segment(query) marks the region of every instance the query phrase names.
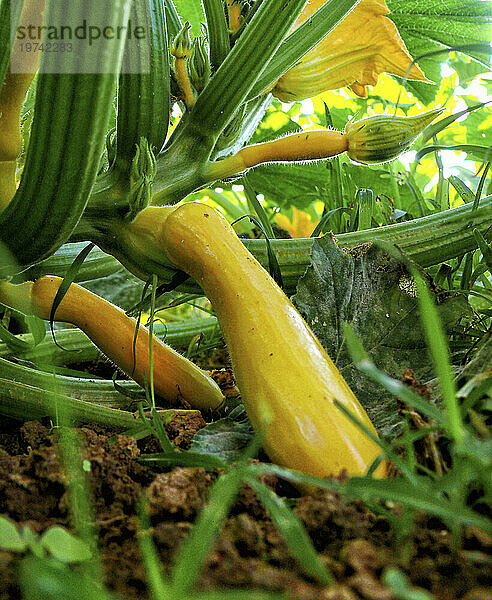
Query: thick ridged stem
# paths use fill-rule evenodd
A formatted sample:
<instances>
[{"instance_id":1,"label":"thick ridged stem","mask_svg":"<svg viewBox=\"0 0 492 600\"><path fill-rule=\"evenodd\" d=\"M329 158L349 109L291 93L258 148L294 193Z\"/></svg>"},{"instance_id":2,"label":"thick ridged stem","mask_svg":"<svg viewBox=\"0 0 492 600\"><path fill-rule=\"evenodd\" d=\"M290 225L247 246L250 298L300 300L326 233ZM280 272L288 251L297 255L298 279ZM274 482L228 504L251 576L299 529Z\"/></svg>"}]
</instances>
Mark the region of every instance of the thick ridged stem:
<instances>
[{"instance_id":1,"label":"thick ridged stem","mask_svg":"<svg viewBox=\"0 0 492 600\"><path fill-rule=\"evenodd\" d=\"M67 240L85 209L99 167L114 96L114 91L123 48L124 38L109 44L104 44L94 53L86 51L68 53L44 53L41 66L43 71L38 78L34 119L21 182L15 196L0 216L0 239L22 267L47 257ZM90 13L101 22L111 22L114 27L124 26L128 19L130 0L116 0L110 4L99 3L93 0L82 3L49 3L50 16L57 22L66 22L68 12L75 21ZM12 268L4 263L4 257L0 255L0 270ZM94 74L94 61L98 61L99 73Z\"/></svg>"},{"instance_id":2,"label":"thick ridged stem","mask_svg":"<svg viewBox=\"0 0 492 600\"><path fill-rule=\"evenodd\" d=\"M134 26L143 27L149 38L143 43L138 43L134 40L127 40L118 87L118 103L116 145L117 149L116 161L128 169L135 154L135 150L142 137L146 138L153 151L160 151L166 138L169 124L170 106L170 76L169 53L165 11L161 0L136 0L132 5L130 17Z\"/></svg>"},{"instance_id":3,"label":"thick ridged stem","mask_svg":"<svg viewBox=\"0 0 492 600\"><path fill-rule=\"evenodd\" d=\"M459 256L476 248L478 244L472 230L477 229L489 241L492 234L492 195L480 200L479 207L474 212L472 203L416 219L367 230L333 235L334 239L342 247L360 244L378 240L397 245L411 258L423 267L428 267ZM285 289L288 293L294 293L299 278L309 265L309 258L314 238L304 239L277 239L270 242L279 262ZM29 271L29 278L37 277L47 273L62 274L81 250L81 244L71 244L62 248L52 257ZM83 265L78 274L78 281L83 281L114 272L121 268L121 264L115 259L95 249L90 255L87 266ZM158 261L156 253L150 262L152 271L158 274L162 282L169 282L176 272L175 267L162 255ZM268 267L268 255L265 240L244 239L243 243L263 266ZM200 293L200 288L194 280L190 279L179 287L180 291ZM142 252L139 252L139 264L144 265ZM149 229L148 234L152 240L153 230ZM139 245L136 237L131 243Z\"/></svg>"},{"instance_id":4,"label":"thick ridged stem","mask_svg":"<svg viewBox=\"0 0 492 600\"><path fill-rule=\"evenodd\" d=\"M56 421L62 406L66 410L72 420L77 423L96 423L107 427L124 428L134 427L137 422L135 418L131 413L121 410L101 406L80 400L28 384L8 379L0 378L0 414L17 419L27 420L40 419L47 416Z\"/></svg>"},{"instance_id":5,"label":"thick ridged stem","mask_svg":"<svg viewBox=\"0 0 492 600\"><path fill-rule=\"evenodd\" d=\"M230 48L229 38L223 3L222 0L203 0L203 5L206 18L210 50L210 63L211 67L214 72L218 69L229 52Z\"/></svg>"}]
</instances>

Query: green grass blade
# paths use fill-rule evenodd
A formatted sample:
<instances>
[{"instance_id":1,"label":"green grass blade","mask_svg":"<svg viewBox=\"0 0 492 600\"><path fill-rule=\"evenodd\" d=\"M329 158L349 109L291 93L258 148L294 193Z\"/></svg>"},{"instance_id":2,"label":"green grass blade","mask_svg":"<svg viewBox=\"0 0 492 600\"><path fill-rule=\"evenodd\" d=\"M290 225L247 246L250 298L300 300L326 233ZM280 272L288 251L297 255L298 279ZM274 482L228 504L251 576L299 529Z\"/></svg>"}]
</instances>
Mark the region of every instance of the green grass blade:
<instances>
[{"instance_id":1,"label":"green grass blade","mask_svg":"<svg viewBox=\"0 0 492 600\"><path fill-rule=\"evenodd\" d=\"M343 491L349 498L357 498L363 501L374 501L378 500L398 502L411 509L427 512L439 517L452 526L456 525L463 526L475 526L487 532L492 532L492 524L491 520L460 503L453 502L439 495L428 483L428 479L420 476L417 485L409 485L408 481L402 478L371 480L353 477L343 487Z\"/></svg>"},{"instance_id":2,"label":"green grass blade","mask_svg":"<svg viewBox=\"0 0 492 600\"><path fill-rule=\"evenodd\" d=\"M265 236L271 239L275 239L275 235L273 231L272 226L264 209L257 197L256 191L248 179L247 175L243 175L242 179L244 186L244 191L247 201L251 205L262 224Z\"/></svg>"},{"instance_id":3,"label":"green grass blade","mask_svg":"<svg viewBox=\"0 0 492 600\"><path fill-rule=\"evenodd\" d=\"M186 598L190 593L201 572L213 543L217 536L224 521L232 506L241 486L245 473L245 467L241 465L220 476L210 491L208 502L200 513L191 532L181 546L176 557L171 573L173 594L177 598Z\"/></svg>"},{"instance_id":4,"label":"green grass blade","mask_svg":"<svg viewBox=\"0 0 492 600\"><path fill-rule=\"evenodd\" d=\"M432 419L442 426L446 426L446 420L442 411L419 395L414 392L410 387L380 371L372 361L369 355L364 349L360 341L352 327L346 323L344 330L345 336L345 340L352 358L356 364L357 368L367 375L374 381L384 387L389 391L403 400L409 406L415 408L425 416Z\"/></svg>"},{"instance_id":5,"label":"green grass blade","mask_svg":"<svg viewBox=\"0 0 492 600\"><path fill-rule=\"evenodd\" d=\"M452 372L448 346L439 316L429 290L420 273L413 266L412 273L417 288L420 316L427 343L428 350L431 357L435 372L439 380L439 386L446 411L449 432L453 440L459 444L463 439L463 424L456 394L456 388Z\"/></svg>"},{"instance_id":6,"label":"green grass blade","mask_svg":"<svg viewBox=\"0 0 492 600\"><path fill-rule=\"evenodd\" d=\"M475 195L471 189L458 177L454 175L452 175L447 179L454 188L461 198L465 203L472 202L474 201Z\"/></svg>"},{"instance_id":7,"label":"green grass blade","mask_svg":"<svg viewBox=\"0 0 492 600\"><path fill-rule=\"evenodd\" d=\"M218 468L225 469L229 469L229 465L218 457L207 454L188 451L178 451L174 451L151 454L144 454L138 459L140 463L156 467L167 468L172 466L193 467L202 467L208 469Z\"/></svg>"},{"instance_id":8,"label":"green grass blade","mask_svg":"<svg viewBox=\"0 0 492 600\"><path fill-rule=\"evenodd\" d=\"M248 477L247 482L256 492L292 553L306 573L324 585L329 585L333 583L333 578L324 565L316 551L301 521L279 496L255 477Z\"/></svg>"},{"instance_id":9,"label":"green grass blade","mask_svg":"<svg viewBox=\"0 0 492 600\"><path fill-rule=\"evenodd\" d=\"M138 540L144 563L148 576L148 582L153 600L173 600L173 596L170 591L170 587L163 577L161 565L158 558L158 553L152 538L152 531L149 519L146 513L143 503L139 503L138 508L138 515L140 522L140 526L137 538Z\"/></svg>"}]
</instances>

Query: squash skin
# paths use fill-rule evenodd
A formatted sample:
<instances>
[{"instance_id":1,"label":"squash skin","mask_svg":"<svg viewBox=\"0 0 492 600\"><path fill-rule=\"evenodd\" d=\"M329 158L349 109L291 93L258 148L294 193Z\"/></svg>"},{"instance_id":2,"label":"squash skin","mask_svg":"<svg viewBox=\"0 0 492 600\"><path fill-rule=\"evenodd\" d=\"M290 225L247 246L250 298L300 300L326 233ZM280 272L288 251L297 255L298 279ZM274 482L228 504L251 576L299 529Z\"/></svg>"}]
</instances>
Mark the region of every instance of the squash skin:
<instances>
[{"instance_id":1,"label":"squash skin","mask_svg":"<svg viewBox=\"0 0 492 600\"><path fill-rule=\"evenodd\" d=\"M123 310L79 285L72 283L57 309L55 315L55 320L70 323L80 328L99 348L103 353L142 386L149 382L149 332L145 327L140 326L135 346L135 366L133 352L133 340L136 324L135 319L128 317ZM178 400L183 400L193 407L202 410L212 410L218 408L224 399L219 387L206 373L172 348L153 337L153 356L154 390L172 405ZM0 301L27 314L33 314L45 320L49 319L52 305L62 279L54 276L45 276L35 281L16 285L0 281Z\"/></svg>"},{"instance_id":2,"label":"squash skin","mask_svg":"<svg viewBox=\"0 0 492 600\"><path fill-rule=\"evenodd\" d=\"M246 410L254 428L263 432L263 445L271 460L281 465L320 477L340 475L343 471L349 475L363 475L380 453L380 447L360 431L333 403L336 398L376 435L375 430L366 413L311 330L279 287L244 246L224 218L208 206L190 203L178 208L167 217L162 227L161 244L169 259L197 280L214 306L232 361L234 371ZM385 477L387 464L382 462L374 476Z\"/></svg>"}]
</instances>

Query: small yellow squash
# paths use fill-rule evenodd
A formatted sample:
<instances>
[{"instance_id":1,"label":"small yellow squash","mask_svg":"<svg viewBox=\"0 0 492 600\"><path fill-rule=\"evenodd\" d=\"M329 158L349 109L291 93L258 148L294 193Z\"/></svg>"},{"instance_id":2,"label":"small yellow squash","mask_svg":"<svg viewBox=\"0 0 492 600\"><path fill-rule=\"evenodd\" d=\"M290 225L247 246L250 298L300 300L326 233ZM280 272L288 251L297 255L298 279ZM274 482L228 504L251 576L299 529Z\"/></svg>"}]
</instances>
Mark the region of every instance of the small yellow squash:
<instances>
[{"instance_id":1,"label":"small yellow squash","mask_svg":"<svg viewBox=\"0 0 492 600\"><path fill-rule=\"evenodd\" d=\"M76 284L72 284L63 298L55 313L55 320L70 323L78 327L121 369L142 385L150 383L149 354L149 332L145 327L140 326L133 352L133 343L136 321L128 316L118 307ZM215 409L223 402L223 396L217 384L197 366L155 337L152 343L154 384L155 392L173 404L178 400L184 401L195 408L205 410ZM49 319L52 305L61 282L61 277L45 276L35 281L14 285L0 280L0 302L28 314L34 314L43 319Z\"/></svg>"}]
</instances>

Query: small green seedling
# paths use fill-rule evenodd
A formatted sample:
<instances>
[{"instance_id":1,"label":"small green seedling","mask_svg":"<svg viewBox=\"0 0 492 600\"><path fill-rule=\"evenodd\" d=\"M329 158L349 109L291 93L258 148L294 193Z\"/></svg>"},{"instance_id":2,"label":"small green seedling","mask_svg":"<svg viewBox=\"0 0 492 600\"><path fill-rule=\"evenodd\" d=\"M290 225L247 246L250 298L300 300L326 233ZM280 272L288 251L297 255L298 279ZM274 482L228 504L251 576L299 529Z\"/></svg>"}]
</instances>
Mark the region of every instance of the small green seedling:
<instances>
[{"instance_id":1,"label":"small green seedling","mask_svg":"<svg viewBox=\"0 0 492 600\"><path fill-rule=\"evenodd\" d=\"M23 553L30 552L40 558L48 555L63 563L79 563L89 560L92 554L87 545L82 541L60 526L54 526L46 530L42 535L38 536L30 527L26 526L19 530L15 523L4 517L0 517L0 548L7 551Z\"/></svg>"}]
</instances>

